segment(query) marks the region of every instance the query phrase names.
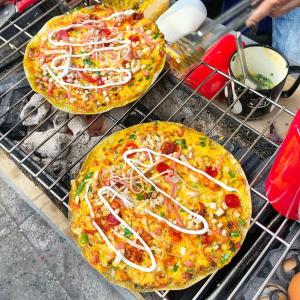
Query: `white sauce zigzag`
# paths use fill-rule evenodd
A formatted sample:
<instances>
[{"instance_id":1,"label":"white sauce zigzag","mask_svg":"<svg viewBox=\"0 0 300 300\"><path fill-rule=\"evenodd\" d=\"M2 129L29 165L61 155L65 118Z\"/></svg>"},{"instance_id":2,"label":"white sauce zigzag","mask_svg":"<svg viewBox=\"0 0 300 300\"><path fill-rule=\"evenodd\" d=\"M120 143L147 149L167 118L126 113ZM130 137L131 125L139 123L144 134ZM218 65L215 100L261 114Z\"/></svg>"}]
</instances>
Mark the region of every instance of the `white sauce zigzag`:
<instances>
[{"instance_id":1,"label":"white sauce zigzag","mask_svg":"<svg viewBox=\"0 0 300 300\"><path fill-rule=\"evenodd\" d=\"M145 176L145 171L140 170L134 163L149 169L158 163L153 160L153 155L166 158L186 167L191 170L206 177L214 182L227 191L232 192L236 192L237 190L228 186L220 181L217 180L206 173L194 167L186 162L184 162L170 155L162 154L147 148L140 148L128 150L123 154L123 161L127 164L141 176L141 177L158 191L177 205L186 212L191 215L203 224L203 229L197 230L192 230L183 228L174 224L170 221L154 213L148 209L139 209L159 220L164 222L174 229L185 234L200 235L207 233L209 228L206 219L202 216L190 210L181 204L167 193L159 188L156 184ZM119 193L110 186L104 186L98 190L98 195L105 206L114 217L126 228L132 232L134 236L142 245L142 247L128 239L123 239L130 245L147 252L151 261L151 267L144 267L136 264L128 260L112 243L95 221L93 221L93 224L110 249L115 252L118 258L130 266L144 272L151 272L155 270L157 265L153 254L150 248L137 232L124 221L114 210L104 196L106 194L113 194L113 198L117 197L123 201L126 206L134 209L135 205L130 200ZM138 160L129 158L130 155L145 152L149 155L150 164L145 164ZM86 186L85 200L89 208L92 218L94 218L94 213L90 202L88 198L88 191L91 181Z\"/></svg>"},{"instance_id":2,"label":"white sauce zigzag","mask_svg":"<svg viewBox=\"0 0 300 300\"><path fill-rule=\"evenodd\" d=\"M130 40L115 39L102 39L98 41L93 41L85 43L68 42L62 41L57 41L53 39L54 35L61 31L66 31L75 28L82 28L89 24L99 25L101 29L103 21L107 21L120 16L129 16L136 12L133 10L127 10L127 11L115 13L108 17L101 20L87 20L79 24L74 24L52 31L48 36L48 40L51 45L58 47L64 47L69 46L69 53L65 50L54 50L46 51L52 54L62 54L62 55L54 57L51 63L51 68L46 64L43 65L55 82L68 91L67 85L68 86L90 90L91 89L100 89L112 86L124 85L130 81L132 77L131 73L128 69L122 68L78 68L70 66L72 58L79 57L83 58L106 51L120 51L124 49L126 50L122 57L117 59L115 62L116 63L125 57L129 53L131 42ZM77 83L68 83L63 78L67 76L71 71L84 72L111 72L114 74L121 75L119 81L112 81L105 84L85 85ZM93 45L102 45L102 47L96 48L89 52L75 55L72 55L73 47L80 47L91 46ZM109 44L121 44L121 46L117 46L103 47L103 45L108 43ZM60 66L56 66L56 62L64 60L64 64Z\"/></svg>"}]
</instances>

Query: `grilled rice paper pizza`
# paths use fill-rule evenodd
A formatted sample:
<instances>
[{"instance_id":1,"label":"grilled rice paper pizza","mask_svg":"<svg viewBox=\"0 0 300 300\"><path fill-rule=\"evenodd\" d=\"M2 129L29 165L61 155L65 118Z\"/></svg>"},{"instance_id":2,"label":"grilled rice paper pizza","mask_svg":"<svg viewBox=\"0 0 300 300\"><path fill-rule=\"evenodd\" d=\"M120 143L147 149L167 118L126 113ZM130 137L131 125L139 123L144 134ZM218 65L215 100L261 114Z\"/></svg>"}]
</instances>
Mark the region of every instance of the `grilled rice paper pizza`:
<instances>
[{"instance_id":1,"label":"grilled rice paper pizza","mask_svg":"<svg viewBox=\"0 0 300 300\"><path fill-rule=\"evenodd\" d=\"M77 178L73 181L69 200L71 229L85 257L91 265L112 282L127 288L142 291L151 291L161 289L181 289L186 288L229 263L241 246L249 226L252 209L248 183L242 169L234 157L221 146L197 131L175 123L155 122L131 127L115 133L104 140L92 150L86 159Z\"/></svg>"},{"instance_id":2,"label":"grilled rice paper pizza","mask_svg":"<svg viewBox=\"0 0 300 300\"><path fill-rule=\"evenodd\" d=\"M165 63L165 43L162 35L156 25L150 20L143 18L143 14L130 10L118 12L100 5L77 9L68 14L56 17L47 22L41 30L28 44L24 59L24 68L30 84L35 91L43 95L51 104L64 111L76 114L93 114L102 112L125 105L137 99L149 88L163 68Z\"/></svg>"}]
</instances>

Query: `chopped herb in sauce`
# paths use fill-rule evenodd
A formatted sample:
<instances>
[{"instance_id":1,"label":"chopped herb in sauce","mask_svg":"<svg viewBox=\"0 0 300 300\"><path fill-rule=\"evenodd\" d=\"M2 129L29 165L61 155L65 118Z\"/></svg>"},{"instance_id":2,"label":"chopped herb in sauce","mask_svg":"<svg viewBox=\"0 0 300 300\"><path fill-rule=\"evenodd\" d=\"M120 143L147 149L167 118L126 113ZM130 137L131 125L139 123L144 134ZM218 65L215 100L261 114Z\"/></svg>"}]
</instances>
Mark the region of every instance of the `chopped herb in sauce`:
<instances>
[{"instance_id":1,"label":"chopped herb in sauce","mask_svg":"<svg viewBox=\"0 0 300 300\"><path fill-rule=\"evenodd\" d=\"M234 172L230 170L228 173L228 174L231 178L235 178L236 177Z\"/></svg>"},{"instance_id":2,"label":"chopped herb in sauce","mask_svg":"<svg viewBox=\"0 0 300 300\"><path fill-rule=\"evenodd\" d=\"M79 238L79 242L81 245L89 243L88 235L85 233L81 233L83 234L80 234Z\"/></svg>"},{"instance_id":3,"label":"chopped herb in sauce","mask_svg":"<svg viewBox=\"0 0 300 300\"><path fill-rule=\"evenodd\" d=\"M199 145L203 147L206 147L207 142L207 138L205 137L200 137L199 140Z\"/></svg>"},{"instance_id":4,"label":"chopped herb in sauce","mask_svg":"<svg viewBox=\"0 0 300 300\"><path fill-rule=\"evenodd\" d=\"M180 145L182 149L187 149L187 147L186 140L184 139L178 139L177 141L176 139L176 144Z\"/></svg>"},{"instance_id":5,"label":"chopped herb in sauce","mask_svg":"<svg viewBox=\"0 0 300 300\"><path fill-rule=\"evenodd\" d=\"M145 199L144 196L144 194L137 194L136 197L137 200L140 201Z\"/></svg>"},{"instance_id":6,"label":"chopped herb in sauce","mask_svg":"<svg viewBox=\"0 0 300 300\"><path fill-rule=\"evenodd\" d=\"M136 134L131 134L129 137L129 139L134 140L136 140L137 136Z\"/></svg>"},{"instance_id":7,"label":"chopped herb in sauce","mask_svg":"<svg viewBox=\"0 0 300 300\"><path fill-rule=\"evenodd\" d=\"M154 40L158 38L160 35L160 33L158 32L156 32L153 37Z\"/></svg>"},{"instance_id":8,"label":"chopped herb in sauce","mask_svg":"<svg viewBox=\"0 0 300 300\"><path fill-rule=\"evenodd\" d=\"M245 226L245 221L239 217L238 220L240 225Z\"/></svg>"},{"instance_id":9,"label":"chopped herb in sauce","mask_svg":"<svg viewBox=\"0 0 300 300\"><path fill-rule=\"evenodd\" d=\"M220 261L222 265L223 264L226 263L229 258L230 258L230 254L226 253L224 254L223 254Z\"/></svg>"},{"instance_id":10,"label":"chopped herb in sauce","mask_svg":"<svg viewBox=\"0 0 300 300\"><path fill-rule=\"evenodd\" d=\"M234 231L230 233L230 236L233 237L239 237L239 232L238 231Z\"/></svg>"},{"instance_id":11,"label":"chopped herb in sauce","mask_svg":"<svg viewBox=\"0 0 300 300\"><path fill-rule=\"evenodd\" d=\"M86 67L93 67L94 65L94 64L91 59L87 58L82 60L84 61L83 62Z\"/></svg>"},{"instance_id":12,"label":"chopped herb in sauce","mask_svg":"<svg viewBox=\"0 0 300 300\"><path fill-rule=\"evenodd\" d=\"M125 228L124 231L124 236L128 238L130 238L134 235L133 234L129 229Z\"/></svg>"},{"instance_id":13,"label":"chopped herb in sauce","mask_svg":"<svg viewBox=\"0 0 300 300\"><path fill-rule=\"evenodd\" d=\"M198 183L192 182L189 184L194 188L198 188L200 185Z\"/></svg>"},{"instance_id":14,"label":"chopped herb in sauce","mask_svg":"<svg viewBox=\"0 0 300 300\"><path fill-rule=\"evenodd\" d=\"M165 213L164 212L160 212L160 216L164 218L166 217Z\"/></svg>"},{"instance_id":15,"label":"chopped herb in sauce","mask_svg":"<svg viewBox=\"0 0 300 300\"><path fill-rule=\"evenodd\" d=\"M88 172L85 176L83 180L79 185L76 191L76 194L77 196L81 194L81 193L84 189L86 185L88 179L89 179L93 176L94 172Z\"/></svg>"},{"instance_id":16,"label":"chopped herb in sauce","mask_svg":"<svg viewBox=\"0 0 300 300\"><path fill-rule=\"evenodd\" d=\"M176 272L177 271L179 267L177 263L173 266L173 271Z\"/></svg>"}]
</instances>

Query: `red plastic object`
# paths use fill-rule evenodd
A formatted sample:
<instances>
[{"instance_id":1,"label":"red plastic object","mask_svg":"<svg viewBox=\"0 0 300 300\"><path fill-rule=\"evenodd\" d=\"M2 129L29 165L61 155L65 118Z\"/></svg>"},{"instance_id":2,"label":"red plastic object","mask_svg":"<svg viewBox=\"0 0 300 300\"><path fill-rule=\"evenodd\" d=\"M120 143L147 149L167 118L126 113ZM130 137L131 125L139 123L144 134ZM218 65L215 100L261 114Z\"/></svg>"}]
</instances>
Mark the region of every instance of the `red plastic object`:
<instances>
[{"instance_id":1,"label":"red plastic object","mask_svg":"<svg viewBox=\"0 0 300 300\"><path fill-rule=\"evenodd\" d=\"M206 51L202 59L206 63L210 65L227 74L228 74L229 65L230 59L233 54L236 50L236 45L234 36L230 34L227 34L219 40ZM215 74L197 91L208 99L211 100L216 93L221 89L222 89L227 81L226 77L219 74ZM203 65L201 65L190 74L185 81L186 84L196 90L202 81L203 82L213 71L213 70Z\"/></svg>"},{"instance_id":2,"label":"red plastic object","mask_svg":"<svg viewBox=\"0 0 300 300\"><path fill-rule=\"evenodd\" d=\"M16 3L16 9L18 13L22 13L30 6L40 1L41 0L21 0Z\"/></svg>"},{"instance_id":3,"label":"red plastic object","mask_svg":"<svg viewBox=\"0 0 300 300\"><path fill-rule=\"evenodd\" d=\"M296 115L289 129L289 131L281 147L275 160L266 182L265 189L268 198L272 206L282 215L294 220L300 220L300 109Z\"/></svg>"}]
</instances>

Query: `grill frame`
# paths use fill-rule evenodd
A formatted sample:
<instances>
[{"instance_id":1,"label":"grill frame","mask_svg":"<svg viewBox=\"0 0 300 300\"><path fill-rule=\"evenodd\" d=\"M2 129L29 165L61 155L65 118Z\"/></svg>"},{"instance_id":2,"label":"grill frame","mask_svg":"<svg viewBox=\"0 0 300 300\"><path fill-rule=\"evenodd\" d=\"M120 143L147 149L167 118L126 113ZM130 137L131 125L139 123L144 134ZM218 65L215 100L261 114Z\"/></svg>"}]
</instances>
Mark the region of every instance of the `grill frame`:
<instances>
[{"instance_id":1,"label":"grill frame","mask_svg":"<svg viewBox=\"0 0 300 300\"><path fill-rule=\"evenodd\" d=\"M273 104L277 111L272 120L260 133L247 123L255 109L255 107L251 112L243 121L230 113L230 110L242 95L240 95L230 107L224 108L218 105L215 101L223 90L221 90L210 100L200 97L206 101L205 105L200 109L194 117L187 125L191 125L207 108L212 108L218 110L221 114L214 126L209 129L206 133L208 136L213 130L227 115L239 124L234 131L225 141L224 146L230 143L239 131L245 127L252 131L257 136L255 140L240 160L241 163L262 138L277 149L267 160L262 168L250 183L251 192L261 199L265 203L260 211L251 220L251 227L256 226L261 229L263 233L270 237L267 247L260 254L239 283L235 287L231 292L228 299L233 299L236 294L269 249L276 242L285 248L280 258L261 286L257 291L254 298L257 298L275 272L287 253L291 248L296 239L300 236L300 226L292 238L288 242L281 234L282 229L286 226L289 221L283 218L279 226L275 231L264 225L259 219L264 213L268 206L267 197L255 188L255 185L265 170L270 165L278 150L279 146L267 137L265 135L272 124L283 112L292 117L296 116L293 112L280 104L249 88L228 75L201 61L197 66L203 65L209 68L213 71L194 91L191 90L189 97L183 100L180 106L166 121L170 120L183 109L186 104L196 95L198 90L215 74L220 74L228 79L227 86L233 81L244 88L244 93L250 90L261 98L256 107L263 101L266 100ZM36 131L52 116L58 113L57 109L45 118L43 122L30 131L21 141L15 143L8 138L9 134L18 124L17 124L4 134L0 132L0 146L34 182L38 183L53 200L64 210L69 208L67 202L68 194L68 190L60 184L61 179L79 162L80 162L93 147L88 149L76 162L61 175L56 178L46 172L47 167L54 162L57 157L65 150L73 144L84 132L84 130L65 146L50 162L43 166L40 166L32 161L31 157L38 148L35 149L29 153L23 153L19 146L32 134ZM51 10L40 16L22 29L17 23L25 15L33 11L35 7L43 4L47 0L42 0L37 4L15 20L11 21L0 30L0 39L3 43L0 47L1 48L8 44L13 50L10 56L18 52L24 56L24 47L33 36L27 30L37 22L48 16L50 12L57 8L63 1L51 8ZM99 118L107 117L114 123L99 140L99 142L111 133L112 130L117 127L126 128L121 122L133 111L139 114L142 118L141 122L145 122L166 100L172 93L184 86L184 81L188 75L177 81L176 85L146 114L142 113L139 109L138 105L143 102L143 97L131 104L121 118L117 119L108 112L98 115L86 126L85 131L96 122ZM194 296L193 299L198 299L207 286L214 280L216 272L205 279L205 282ZM211 295L211 299L217 298L220 292L230 280L232 273L230 273L228 277L221 283L215 292ZM149 88L148 92L153 88L170 73L169 67L166 67L155 83ZM8 39L3 37L2 33L11 27L13 27L18 30L17 34ZM14 39L21 34L26 35L29 39L20 46L14 45ZM76 116L74 115L55 130L53 134L41 143L38 147L40 147L70 121ZM0 83L6 78L12 75L14 71L22 65L22 61L0 78ZM162 299L168 297L169 291L159 291L155 293ZM31 90L16 103L10 110L24 101L33 91ZM24 77L3 94L0 97L4 96L18 84L26 78ZM9 112L8 110L0 115L0 120ZM78 0L74 6L82 4L83 0ZM23 122L29 115L19 122ZM30 114L34 112L38 108L35 108Z\"/></svg>"}]
</instances>

